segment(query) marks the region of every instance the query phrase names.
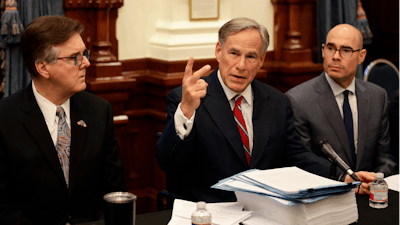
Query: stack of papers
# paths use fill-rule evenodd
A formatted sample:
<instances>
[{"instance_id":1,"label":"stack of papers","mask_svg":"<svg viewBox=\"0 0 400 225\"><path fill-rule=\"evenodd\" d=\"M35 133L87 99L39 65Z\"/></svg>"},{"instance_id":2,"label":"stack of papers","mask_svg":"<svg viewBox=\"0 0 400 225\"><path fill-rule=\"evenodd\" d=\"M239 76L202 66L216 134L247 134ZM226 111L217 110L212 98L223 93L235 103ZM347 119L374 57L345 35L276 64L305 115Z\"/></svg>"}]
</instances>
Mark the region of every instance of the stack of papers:
<instances>
[{"instance_id":1,"label":"stack of papers","mask_svg":"<svg viewBox=\"0 0 400 225\"><path fill-rule=\"evenodd\" d=\"M281 204L281 202L265 197L261 197L257 195L243 192L235 192L238 202L245 205L246 210L250 210L253 211L253 215L249 219L244 221L243 224L248 225L255 225L259 223L251 221L258 217L266 222L261 224L269 224L284 225L290 224L303 225L339 225L341 224L346 225L358 221L358 211L354 191L350 191L344 194L335 195L310 203L298 203L293 205Z\"/></svg>"},{"instance_id":2,"label":"stack of papers","mask_svg":"<svg viewBox=\"0 0 400 225\"><path fill-rule=\"evenodd\" d=\"M207 203L206 210L210 212L212 217L212 224L223 225L236 225L243 221L251 216L252 211L243 211L243 206L235 202L233 203ZM178 199L175 199L171 219L167 225L174 225L191 224L191 216L193 212L197 209L197 203Z\"/></svg>"},{"instance_id":3,"label":"stack of papers","mask_svg":"<svg viewBox=\"0 0 400 225\"><path fill-rule=\"evenodd\" d=\"M267 170L252 170L246 171L225 179L212 186L213 188L230 191L234 191L239 203L244 205L246 210L253 211L253 215L242 224L257 224L259 220L270 221L265 224L349 224L358 221L358 211L354 191L351 190L361 183L357 182L349 184L325 178L308 172L295 167L289 167Z\"/></svg>"}]
</instances>

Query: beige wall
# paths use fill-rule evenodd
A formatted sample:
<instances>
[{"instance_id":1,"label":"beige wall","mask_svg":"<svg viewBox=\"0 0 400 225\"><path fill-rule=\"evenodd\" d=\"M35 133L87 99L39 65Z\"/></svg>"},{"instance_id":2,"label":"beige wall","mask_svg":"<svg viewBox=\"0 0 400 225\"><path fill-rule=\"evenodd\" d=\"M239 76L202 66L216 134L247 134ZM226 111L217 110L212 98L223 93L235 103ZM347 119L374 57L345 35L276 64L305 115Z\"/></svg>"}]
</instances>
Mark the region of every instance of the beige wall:
<instances>
[{"instance_id":1,"label":"beige wall","mask_svg":"<svg viewBox=\"0 0 400 225\"><path fill-rule=\"evenodd\" d=\"M273 7L270 0L219 0L220 4L220 15L218 20L214 21L189 21L189 0L125 0L123 7L119 9L117 24L117 38L119 42L119 59L123 60L149 57L168 61L185 60L192 56L196 58L213 58L215 45L217 41L217 33L219 28L226 22L233 18L242 16L251 18L266 26L270 34L270 43L274 43L273 38ZM273 50L272 44L268 50Z\"/></svg>"}]
</instances>

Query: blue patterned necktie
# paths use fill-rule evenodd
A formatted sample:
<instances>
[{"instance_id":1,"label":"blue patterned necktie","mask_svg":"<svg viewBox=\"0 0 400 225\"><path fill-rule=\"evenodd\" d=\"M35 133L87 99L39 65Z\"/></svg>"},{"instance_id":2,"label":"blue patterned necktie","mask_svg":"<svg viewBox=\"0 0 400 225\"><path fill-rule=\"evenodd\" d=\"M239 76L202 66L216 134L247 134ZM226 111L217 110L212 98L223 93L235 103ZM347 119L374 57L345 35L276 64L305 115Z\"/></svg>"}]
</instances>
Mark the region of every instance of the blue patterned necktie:
<instances>
[{"instance_id":1,"label":"blue patterned necktie","mask_svg":"<svg viewBox=\"0 0 400 225\"><path fill-rule=\"evenodd\" d=\"M349 92L350 91L346 90L342 93L344 94L343 111L344 118L344 122L346 129L348 138L350 145L352 161L353 168L355 171L356 161L355 147L354 138L353 120L352 115L351 108L350 108L348 96Z\"/></svg>"},{"instance_id":2,"label":"blue patterned necktie","mask_svg":"<svg viewBox=\"0 0 400 225\"><path fill-rule=\"evenodd\" d=\"M67 186L68 188L69 186L69 167L70 163L69 162L70 152L71 134L70 129L66 121L65 111L64 110L61 106L57 106L56 115L59 116L58 127L57 151L58 157L60 161L61 168L62 168Z\"/></svg>"}]
</instances>

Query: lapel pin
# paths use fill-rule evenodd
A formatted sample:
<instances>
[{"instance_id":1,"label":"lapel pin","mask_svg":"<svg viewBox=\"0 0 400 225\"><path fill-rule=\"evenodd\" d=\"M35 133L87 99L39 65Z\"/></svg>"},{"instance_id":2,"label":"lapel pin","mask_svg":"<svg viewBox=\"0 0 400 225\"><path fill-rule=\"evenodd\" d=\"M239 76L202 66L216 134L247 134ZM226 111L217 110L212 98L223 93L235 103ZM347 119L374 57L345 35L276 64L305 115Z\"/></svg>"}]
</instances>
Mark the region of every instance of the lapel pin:
<instances>
[{"instance_id":1,"label":"lapel pin","mask_svg":"<svg viewBox=\"0 0 400 225\"><path fill-rule=\"evenodd\" d=\"M82 120L81 120L77 122L77 124L83 127L87 127L86 123Z\"/></svg>"}]
</instances>

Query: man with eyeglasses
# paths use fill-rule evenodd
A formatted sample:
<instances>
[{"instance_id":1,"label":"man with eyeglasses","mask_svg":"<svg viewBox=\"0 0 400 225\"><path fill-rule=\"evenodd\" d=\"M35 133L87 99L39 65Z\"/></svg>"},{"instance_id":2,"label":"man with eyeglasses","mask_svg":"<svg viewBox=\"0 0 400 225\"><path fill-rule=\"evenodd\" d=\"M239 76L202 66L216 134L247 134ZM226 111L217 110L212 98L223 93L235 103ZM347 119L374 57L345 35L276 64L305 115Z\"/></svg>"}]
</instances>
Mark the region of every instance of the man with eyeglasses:
<instances>
[{"instance_id":1,"label":"man with eyeglasses","mask_svg":"<svg viewBox=\"0 0 400 225\"><path fill-rule=\"evenodd\" d=\"M110 103L92 94L85 92L85 84L86 68L90 66L89 53L80 35L84 28L82 24L70 18L54 16L44 16L36 19L29 24L22 34L20 48L26 67L30 73L32 81L26 88L0 101L0 224L73 224L98 220L102 217L103 195L115 191L124 191L122 162L113 122L113 113Z\"/></svg>"},{"instance_id":2,"label":"man with eyeglasses","mask_svg":"<svg viewBox=\"0 0 400 225\"><path fill-rule=\"evenodd\" d=\"M230 176L252 168L269 169L287 166L297 166L316 174L328 177L330 168L328 160L318 156L304 148L293 124L293 115L289 99L282 93L274 88L255 79L256 74L263 64L269 42L269 35L265 27L250 18L236 18L222 25L219 31L215 52L219 67L201 80L210 68L208 64L196 72L192 71L194 59L190 58L187 64L181 87L171 90L167 98L167 118L164 130L157 144L157 149L156 153L159 167L169 175L185 172L181 186L176 181L174 185L181 197L194 201L218 202L235 201L235 196L233 192L218 190L210 187L219 181Z\"/></svg>"},{"instance_id":3,"label":"man with eyeglasses","mask_svg":"<svg viewBox=\"0 0 400 225\"><path fill-rule=\"evenodd\" d=\"M341 158L350 166L353 171L392 172L396 166L394 159L391 155L389 149L390 140L388 131L389 127L388 120L388 99L385 90L374 84L355 78L357 68L364 60L367 52L363 47L363 38L361 33L354 27L348 24L340 24L330 30L326 39L326 43L322 45L322 51L324 71L319 76L293 88L286 93L291 101L295 119L295 126L307 148L319 155L326 157L318 147L320 137L326 139ZM360 193L369 194L369 182L364 182L361 186ZM351 181L349 175L340 177L343 181Z\"/></svg>"}]
</instances>

